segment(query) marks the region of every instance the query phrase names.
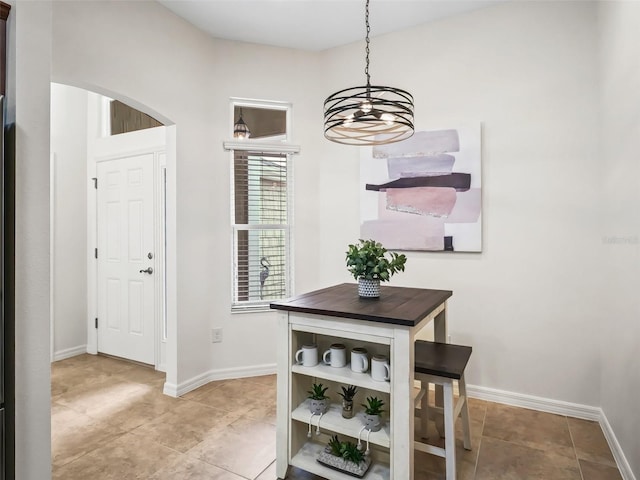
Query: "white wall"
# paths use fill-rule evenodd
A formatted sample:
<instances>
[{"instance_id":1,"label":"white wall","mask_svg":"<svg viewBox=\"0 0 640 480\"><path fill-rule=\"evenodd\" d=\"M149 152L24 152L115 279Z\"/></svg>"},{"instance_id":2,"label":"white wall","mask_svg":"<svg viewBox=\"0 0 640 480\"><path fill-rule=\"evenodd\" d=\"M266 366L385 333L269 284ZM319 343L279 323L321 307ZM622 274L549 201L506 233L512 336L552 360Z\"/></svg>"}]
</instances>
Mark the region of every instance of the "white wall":
<instances>
[{"instance_id":1,"label":"white wall","mask_svg":"<svg viewBox=\"0 0 640 480\"><path fill-rule=\"evenodd\" d=\"M13 104L9 120L16 119L16 263L15 394L15 477L23 480L43 480L51 477L50 411L49 246L49 209L50 71L51 5L47 2L12 2L9 29L9 93Z\"/></svg>"},{"instance_id":2,"label":"white wall","mask_svg":"<svg viewBox=\"0 0 640 480\"><path fill-rule=\"evenodd\" d=\"M303 153L295 158L296 245L316 245L318 187L315 180L323 141L320 127L322 96L317 55L291 50L213 40L176 17L162 6L148 2L55 2L53 8L53 79L58 82L81 86L122 99L135 106L156 114L176 125L177 165L176 181L177 195L177 355L180 360L177 368L167 365L167 380L179 385L212 370L221 371L275 366L275 313L230 315L231 244L229 192L230 157L222 148L222 142L231 136L229 98L233 96L261 99L291 101L295 107L293 141L303 145ZM319 286L315 272L320 259L301 252L296 257L296 286L301 292ZM221 326L224 330L224 343L210 344L209 329Z\"/></svg>"},{"instance_id":3,"label":"white wall","mask_svg":"<svg viewBox=\"0 0 640 480\"><path fill-rule=\"evenodd\" d=\"M637 28L640 23L640 4L636 2L602 2L599 7L601 44L600 55L602 78L602 148L600 154L600 172L606 211L603 217L600 250L604 253L603 288L604 293L601 297L605 307L600 326L602 356L601 405L635 475L640 479L640 418L638 407L640 400L640 296L640 194L640 164L637 159L640 148L640 119L638 112L640 101L640 35Z\"/></svg>"},{"instance_id":4,"label":"white wall","mask_svg":"<svg viewBox=\"0 0 640 480\"><path fill-rule=\"evenodd\" d=\"M452 341L474 346L468 378L469 384L595 406L599 405L599 395L593 379L599 376L598 322L601 300L596 289L599 273L592 254L599 246L598 220L601 203L593 188L598 184L597 125L596 5L588 2L514 2L371 39L371 83L405 88L415 96L417 129L449 127L460 121L480 121L483 126L483 250L482 254L409 253L406 272L394 278L393 284L453 290L449 321ZM320 192L340 191L321 212L321 256L337 260L328 263L321 277L326 284L346 276L340 255L347 243L358 237L358 150L331 146L331 153L323 161ZM324 58L328 92L364 81L362 43L325 52Z\"/></svg>"},{"instance_id":5,"label":"white wall","mask_svg":"<svg viewBox=\"0 0 640 480\"><path fill-rule=\"evenodd\" d=\"M53 186L53 276L52 280L53 298L53 345L54 359L59 359L86 351L87 337L87 292L86 227L87 211L86 207L87 173L87 92L81 89L52 83L51 90L51 151L54 155Z\"/></svg>"}]
</instances>

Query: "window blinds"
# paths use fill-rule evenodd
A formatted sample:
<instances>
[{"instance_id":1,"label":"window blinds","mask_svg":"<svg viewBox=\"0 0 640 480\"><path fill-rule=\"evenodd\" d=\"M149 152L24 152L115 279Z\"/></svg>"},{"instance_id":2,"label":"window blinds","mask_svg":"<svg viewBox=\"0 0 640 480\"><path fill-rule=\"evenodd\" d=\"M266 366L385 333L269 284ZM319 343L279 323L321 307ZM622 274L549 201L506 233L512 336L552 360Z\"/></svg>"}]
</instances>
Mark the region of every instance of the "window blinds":
<instances>
[{"instance_id":1,"label":"window blinds","mask_svg":"<svg viewBox=\"0 0 640 480\"><path fill-rule=\"evenodd\" d=\"M287 188L288 184L287 154L235 150L234 155L234 267L235 286L234 304L263 303L267 301L286 297L288 292L287 270L289 229L288 220L289 213Z\"/></svg>"}]
</instances>

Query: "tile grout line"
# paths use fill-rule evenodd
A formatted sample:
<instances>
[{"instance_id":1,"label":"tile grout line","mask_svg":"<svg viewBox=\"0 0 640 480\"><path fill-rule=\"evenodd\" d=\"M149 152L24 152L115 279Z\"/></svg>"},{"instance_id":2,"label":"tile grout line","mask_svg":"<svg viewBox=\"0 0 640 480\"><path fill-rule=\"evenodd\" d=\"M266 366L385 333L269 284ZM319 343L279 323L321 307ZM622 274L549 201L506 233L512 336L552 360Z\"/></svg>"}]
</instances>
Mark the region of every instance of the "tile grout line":
<instances>
[{"instance_id":1,"label":"tile grout line","mask_svg":"<svg viewBox=\"0 0 640 480\"><path fill-rule=\"evenodd\" d=\"M584 480L584 476L582 470L581 464L580 463L580 459L578 458L577 451L570 424L567 416L565 416L565 419L571 440L574 454L576 458L576 461L578 466L578 470L580 474L581 479Z\"/></svg>"},{"instance_id":2,"label":"tile grout line","mask_svg":"<svg viewBox=\"0 0 640 480\"><path fill-rule=\"evenodd\" d=\"M276 461L274 458L274 461L269 464L253 479L248 479L251 480L256 480L270 468Z\"/></svg>"},{"instance_id":3,"label":"tile grout line","mask_svg":"<svg viewBox=\"0 0 640 480\"><path fill-rule=\"evenodd\" d=\"M487 414L489 406L488 402L485 402L485 406L480 435L480 440L478 446L478 450L474 464L474 467L472 479L476 479L477 470L482 446L482 442L484 435L484 429L486 421Z\"/></svg>"},{"instance_id":4,"label":"tile grout line","mask_svg":"<svg viewBox=\"0 0 640 480\"><path fill-rule=\"evenodd\" d=\"M187 453L193 449L190 449L186 452L182 453L182 455L195 459L199 461L208 465L232 474L233 475L246 480L255 480L245 476L241 474L228 469L222 466L211 463L201 458L196 455ZM260 471L256 478L257 478L269 468L273 462L268 464L266 468Z\"/></svg>"},{"instance_id":5,"label":"tile grout line","mask_svg":"<svg viewBox=\"0 0 640 480\"><path fill-rule=\"evenodd\" d=\"M481 436L478 446L478 451L476 456L476 460L474 464L474 467L472 479L476 480L475 479L476 477L479 460L480 452L481 452L482 444L483 437Z\"/></svg>"},{"instance_id":6,"label":"tile grout line","mask_svg":"<svg viewBox=\"0 0 640 480\"><path fill-rule=\"evenodd\" d=\"M179 454L180 456L192 458L210 466L212 466L218 469L232 474L233 475L246 480L254 480L252 479L216 464L211 463L195 455L191 455L188 453L190 449L185 452L182 452L166 445L159 443L154 440L149 440L159 445L168 448ZM154 472L154 474L160 471L165 467L161 467L161 468ZM271 464L268 465L258 476L264 472Z\"/></svg>"},{"instance_id":7,"label":"tile grout line","mask_svg":"<svg viewBox=\"0 0 640 480\"><path fill-rule=\"evenodd\" d=\"M112 438L108 439L109 440L99 442L98 446L90 450L85 452L76 458L69 462L63 465L59 466L54 465L53 460L51 465L52 469L52 476L55 472L55 470L59 470L67 467L78 461L82 458L92 453L93 453L102 448L117 440L129 432L124 432L116 435Z\"/></svg>"},{"instance_id":8,"label":"tile grout line","mask_svg":"<svg viewBox=\"0 0 640 480\"><path fill-rule=\"evenodd\" d=\"M246 417L260 422L264 424L273 426L277 426L276 423L265 421L264 416L261 416L252 414L250 409L240 413L240 417ZM225 414L231 414L236 413L236 410L229 410L219 407L215 407L209 404L200 401L188 399L182 399L188 402L192 402L197 404L203 406L216 410Z\"/></svg>"}]
</instances>

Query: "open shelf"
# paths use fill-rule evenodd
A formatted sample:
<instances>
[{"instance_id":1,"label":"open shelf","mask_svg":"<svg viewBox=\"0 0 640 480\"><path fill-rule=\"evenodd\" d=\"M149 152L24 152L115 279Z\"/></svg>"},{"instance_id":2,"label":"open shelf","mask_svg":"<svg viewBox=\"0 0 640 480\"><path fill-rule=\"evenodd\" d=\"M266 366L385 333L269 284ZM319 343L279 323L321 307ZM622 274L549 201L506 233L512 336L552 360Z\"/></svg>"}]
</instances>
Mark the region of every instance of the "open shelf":
<instances>
[{"instance_id":1,"label":"open shelf","mask_svg":"<svg viewBox=\"0 0 640 480\"><path fill-rule=\"evenodd\" d=\"M324 445L307 442L302 447L291 460L290 464L311 473L315 474L324 478L329 478L337 480L353 480L355 477L327 467L317 462L317 457L324 448ZM390 480L390 472L389 465L373 462L369 469L363 478L365 480Z\"/></svg>"},{"instance_id":2,"label":"open shelf","mask_svg":"<svg viewBox=\"0 0 640 480\"><path fill-rule=\"evenodd\" d=\"M313 431L320 421L320 429L325 432L329 431L348 436L357 439L358 434L364 423L364 417L362 412L357 413L352 419L346 419L342 417L342 405L335 403L331 403L328 410L319 421L319 416L314 416L312 421ZM369 436L369 442L386 448L390 448L389 426L387 422L379 432L372 432ZM292 412L291 417L295 420L304 423L308 425L311 414L309 410L309 400L306 400ZM363 443L366 443L367 436L367 432L363 431L361 437Z\"/></svg>"},{"instance_id":3,"label":"open shelf","mask_svg":"<svg viewBox=\"0 0 640 480\"><path fill-rule=\"evenodd\" d=\"M291 372L312 377L338 382L349 385L353 385L371 390L379 391L386 393L390 393L390 382L375 381L371 377L369 373L357 373L352 371L348 365L342 368L335 368L321 363L313 367L307 367L295 364L291 368Z\"/></svg>"}]
</instances>

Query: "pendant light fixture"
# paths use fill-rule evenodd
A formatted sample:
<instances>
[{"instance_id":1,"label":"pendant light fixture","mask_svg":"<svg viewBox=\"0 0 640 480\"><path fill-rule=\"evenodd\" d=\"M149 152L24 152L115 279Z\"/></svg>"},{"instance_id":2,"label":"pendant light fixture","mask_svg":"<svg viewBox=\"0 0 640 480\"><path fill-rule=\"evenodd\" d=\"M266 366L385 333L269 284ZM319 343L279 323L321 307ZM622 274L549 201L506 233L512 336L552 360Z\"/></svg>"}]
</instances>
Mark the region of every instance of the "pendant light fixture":
<instances>
[{"instance_id":1,"label":"pendant light fixture","mask_svg":"<svg viewBox=\"0 0 640 480\"><path fill-rule=\"evenodd\" d=\"M352 87L337 92L328 97L324 103L324 136L331 141L344 144L361 146L386 144L400 141L410 137L414 134L413 116L414 108L412 95L404 90L385 86L370 85L369 62L370 45L369 0L366 0L365 20L366 26L366 86Z\"/></svg>"},{"instance_id":2,"label":"pendant light fixture","mask_svg":"<svg viewBox=\"0 0 640 480\"><path fill-rule=\"evenodd\" d=\"M244 121L242 117L242 108L240 108L240 113L238 121L234 125L234 132L233 134L234 138L242 139L246 139L250 137L250 131L248 127Z\"/></svg>"}]
</instances>

